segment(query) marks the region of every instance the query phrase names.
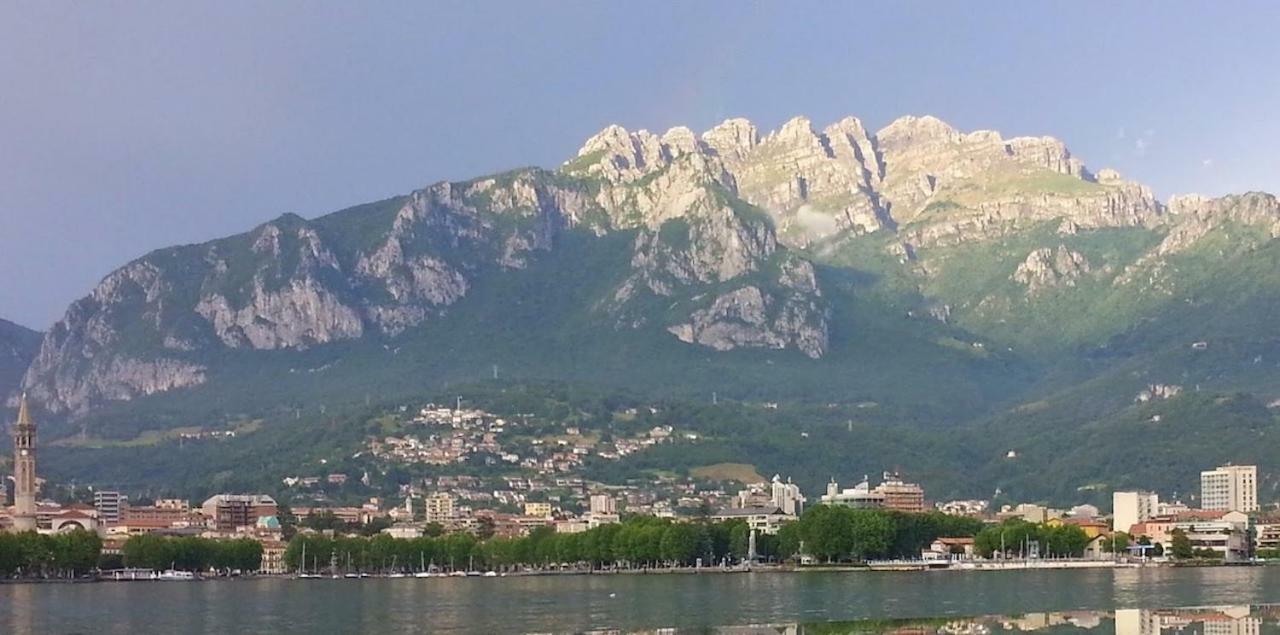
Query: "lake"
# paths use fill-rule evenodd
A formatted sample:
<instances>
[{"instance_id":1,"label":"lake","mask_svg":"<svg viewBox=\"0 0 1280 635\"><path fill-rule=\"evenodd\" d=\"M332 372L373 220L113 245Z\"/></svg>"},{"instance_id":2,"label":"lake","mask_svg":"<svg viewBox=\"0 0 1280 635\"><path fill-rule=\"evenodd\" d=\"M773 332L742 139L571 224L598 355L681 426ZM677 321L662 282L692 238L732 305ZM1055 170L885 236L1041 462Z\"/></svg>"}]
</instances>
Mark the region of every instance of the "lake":
<instances>
[{"instance_id":1,"label":"lake","mask_svg":"<svg viewBox=\"0 0 1280 635\"><path fill-rule=\"evenodd\" d=\"M0 585L0 632L20 634L75 633L242 633L577 632L595 630L630 632L663 629L706 631L728 626L773 625L769 630L844 632L844 627L829 623L871 619L956 617L1094 610L1103 611L1101 628L1108 631L1112 610L1221 605L1257 605L1280 602L1280 567L1217 567L1073 570L900 572L785 572L713 574L560 576L493 578L321 580L260 579L165 582ZM757 632L753 629L723 629L727 632Z\"/></svg>"}]
</instances>

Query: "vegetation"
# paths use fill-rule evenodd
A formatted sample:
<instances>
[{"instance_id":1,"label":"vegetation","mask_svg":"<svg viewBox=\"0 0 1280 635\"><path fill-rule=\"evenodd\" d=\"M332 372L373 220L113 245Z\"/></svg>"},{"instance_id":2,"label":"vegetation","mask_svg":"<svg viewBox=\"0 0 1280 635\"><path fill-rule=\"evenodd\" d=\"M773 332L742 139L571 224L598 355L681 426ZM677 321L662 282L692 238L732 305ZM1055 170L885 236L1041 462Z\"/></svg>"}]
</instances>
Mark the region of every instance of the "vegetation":
<instances>
[{"instance_id":1,"label":"vegetation","mask_svg":"<svg viewBox=\"0 0 1280 635\"><path fill-rule=\"evenodd\" d=\"M101 553L102 543L96 533L81 530L50 535L33 532L13 533L0 533L0 576L19 576L31 578L68 578L82 576L96 567Z\"/></svg>"},{"instance_id":2,"label":"vegetation","mask_svg":"<svg viewBox=\"0 0 1280 635\"><path fill-rule=\"evenodd\" d=\"M129 538L123 545L123 564L128 567L161 570L173 569L194 572L209 571L250 573L258 571L261 567L263 549L261 543L253 539L217 540L195 537L170 537L146 534Z\"/></svg>"},{"instance_id":3,"label":"vegetation","mask_svg":"<svg viewBox=\"0 0 1280 635\"><path fill-rule=\"evenodd\" d=\"M1037 524L1018 519L1012 519L1000 524L984 528L975 538L975 550L981 557L1020 558L1030 557L1033 551L1038 551L1040 557L1078 557L1082 555L1089 540L1083 529L1074 525L1058 524Z\"/></svg>"},{"instance_id":4,"label":"vegetation","mask_svg":"<svg viewBox=\"0 0 1280 635\"><path fill-rule=\"evenodd\" d=\"M564 566L629 568L691 566L700 561L705 565L744 558L748 549L746 524L740 521L688 523L650 517L633 517L621 523L600 526L580 533L556 533L551 527L541 527L522 538L479 538L466 533L455 533L434 537L398 540L383 533L370 538L345 536L330 538L320 534L298 534L291 541L285 553L286 567L294 572L303 568L302 555L305 547L307 572L325 570L333 563L343 571L378 572L420 570L425 567L451 571L473 569L547 568ZM777 557L777 542L769 536L758 536L757 551L763 557Z\"/></svg>"}]
</instances>

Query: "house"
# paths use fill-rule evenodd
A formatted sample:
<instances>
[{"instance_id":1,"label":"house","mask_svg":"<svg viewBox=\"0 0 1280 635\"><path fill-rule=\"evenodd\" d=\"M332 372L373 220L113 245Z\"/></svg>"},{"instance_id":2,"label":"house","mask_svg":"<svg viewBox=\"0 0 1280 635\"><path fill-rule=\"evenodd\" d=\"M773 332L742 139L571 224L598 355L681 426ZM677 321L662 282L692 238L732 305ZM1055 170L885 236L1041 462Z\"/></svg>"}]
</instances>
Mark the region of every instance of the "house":
<instances>
[{"instance_id":1,"label":"house","mask_svg":"<svg viewBox=\"0 0 1280 635\"><path fill-rule=\"evenodd\" d=\"M927 548L922 551L921 557L925 560L968 560L973 558L975 554L975 542L973 537L938 537Z\"/></svg>"}]
</instances>

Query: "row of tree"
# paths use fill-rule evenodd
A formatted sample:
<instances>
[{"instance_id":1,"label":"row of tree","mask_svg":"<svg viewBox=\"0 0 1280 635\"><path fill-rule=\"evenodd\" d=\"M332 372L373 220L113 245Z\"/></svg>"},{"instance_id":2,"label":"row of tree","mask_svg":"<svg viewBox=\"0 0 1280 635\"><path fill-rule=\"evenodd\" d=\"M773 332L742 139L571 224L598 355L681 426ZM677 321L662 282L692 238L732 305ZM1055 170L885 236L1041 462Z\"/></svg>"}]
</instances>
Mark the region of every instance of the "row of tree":
<instances>
[{"instance_id":1,"label":"row of tree","mask_svg":"<svg viewBox=\"0 0 1280 635\"><path fill-rule=\"evenodd\" d=\"M922 549L939 537L972 537L983 528L981 520L943 514L939 512L911 513L873 509L857 509L841 506L817 505L807 509L798 521L784 526L779 533L779 549L785 558L800 552L825 562L840 562L895 558L918 558Z\"/></svg>"},{"instance_id":2,"label":"row of tree","mask_svg":"<svg viewBox=\"0 0 1280 635\"><path fill-rule=\"evenodd\" d=\"M481 539L468 533L457 533L408 539L396 539L384 534L372 537L348 536L329 537L317 534L298 534L291 541L285 553L285 564L291 570L322 571L334 566L343 571L362 572L405 571L436 568L444 570L485 569L536 568L569 565L639 567L694 565L699 559L705 564L746 557L749 547L749 531L744 521L710 522L679 522L651 517L634 517L621 523L604 525L579 533L557 533L550 527L538 527L526 537ZM776 536L757 536L757 553L762 557L776 557L778 553Z\"/></svg>"},{"instance_id":3,"label":"row of tree","mask_svg":"<svg viewBox=\"0 0 1280 635\"><path fill-rule=\"evenodd\" d=\"M102 542L96 533L81 530L50 535L40 534L33 531L20 533L0 533L0 575L7 577L18 575L25 577L78 577L96 568L102 549Z\"/></svg>"},{"instance_id":4,"label":"row of tree","mask_svg":"<svg viewBox=\"0 0 1280 635\"><path fill-rule=\"evenodd\" d=\"M1041 557L1081 557L1090 540L1083 528L1074 525L1042 523L1033 523L1020 519L1011 519L1002 523L984 528L975 535L975 551L980 557L1025 558L1037 553Z\"/></svg>"},{"instance_id":5,"label":"row of tree","mask_svg":"<svg viewBox=\"0 0 1280 635\"><path fill-rule=\"evenodd\" d=\"M650 517L634 517L617 524L603 525L581 533L561 534L545 526L522 538L479 538L466 532L399 540L384 534L372 537L299 534L292 539L284 557L289 570L326 571L333 567L348 572L406 571L435 568L446 570L565 566L634 568L703 565L741 561L750 555L750 531L745 520L684 522ZM782 560L804 552L827 562L854 561L892 557L918 557L921 549L940 536L972 536L983 527L980 521L934 513L914 514L821 505L809 509L798 521L785 524L777 535L756 534L755 557L764 560Z\"/></svg>"},{"instance_id":6,"label":"row of tree","mask_svg":"<svg viewBox=\"0 0 1280 635\"><path fill-rule=\"evenodd\" d=\"M146 534L129 538L123 545L123 564L129 567L159 570L174 569L187 571L254 572L261 568L263 549L261 543L252 539L218 540L196 537L170 537Z\"/></svg>"}]
</instances>

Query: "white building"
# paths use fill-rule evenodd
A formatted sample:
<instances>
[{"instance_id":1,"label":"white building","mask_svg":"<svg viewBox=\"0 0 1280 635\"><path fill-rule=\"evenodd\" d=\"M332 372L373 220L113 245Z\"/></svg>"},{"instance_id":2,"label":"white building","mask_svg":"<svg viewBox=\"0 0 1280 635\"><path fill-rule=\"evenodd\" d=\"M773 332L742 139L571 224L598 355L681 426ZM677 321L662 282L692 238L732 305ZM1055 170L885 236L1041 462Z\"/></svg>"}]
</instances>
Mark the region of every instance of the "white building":
<instances>
[{"instance_id":1,"label":"white building","mask_svg":"<svg viewBox=\"0 0 1280 635\"><path fill-rule=\"evenodd\" d=\"M1159 508L1159 498L1157 494L1151 492L1133 491L1118 491L1113 493L1113 513L1112 530L1128 533L1133 525L1144 522L1155 516Z\"/></svg>"},{"instance_id":2,"label":"white building","mask_svg":"<svg viewBox=\"0 0 1280 635\"><path fill-rule=\"evenodd\" d=\"M124 509L127 505L128 497L117 491L96 490L94 494L94 505L100 521L107 524L116 524L121 521Z\"/></svg>"},{"instance_id":3,"label":"white building","mask_svg":"<svg viewBox=\"0 0 1280 635\"><path fill-rule=\"evenodd\" d=\"M1257 467L1253 465L1241 466L1226 465L1213 470L1201 471L1201 507L1206 510L1238 511L1247 513L1257 511Z\"/></svg>"},{"instance_id":4,"label":"white building","mask_svg":"<svg viewBox=\"0 0 1280 635\"><path fill-rule=\"evenodd\" d=\"M594 515L600 514L603 515L612 515L617 513L616 501L610 496L606 494L592 494L589 500L589 511Z\"/></svg>"},{"instance_id":5,"label":"white building","mask_svg":"<svg viewBox=\"0 0 1280 635\"><path fill-rule=\"evenodd\" d=\"M885 494L871 489L868 480L864 480L854 487L841 490L837 482L833 479L828 483L826 494L821 497L821 502L825 504L843 505L856 508L882 508L885 504Z\"/></svg>"}]
</instances>

